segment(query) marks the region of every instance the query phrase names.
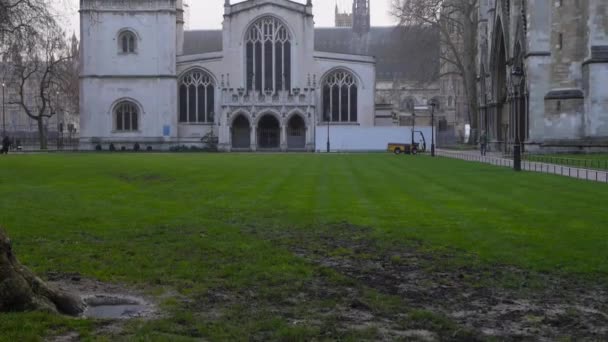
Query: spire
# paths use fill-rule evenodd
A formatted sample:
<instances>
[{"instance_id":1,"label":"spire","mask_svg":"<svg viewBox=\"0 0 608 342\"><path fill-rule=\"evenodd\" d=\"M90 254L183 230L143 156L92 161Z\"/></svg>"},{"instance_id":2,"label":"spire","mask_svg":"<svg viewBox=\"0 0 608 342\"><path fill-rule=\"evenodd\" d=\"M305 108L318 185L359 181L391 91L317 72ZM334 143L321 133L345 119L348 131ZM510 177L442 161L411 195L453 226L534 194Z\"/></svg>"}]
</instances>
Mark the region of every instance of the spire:
<instances>
[{"instance_id":1,"label":"spire","mask_svg":"<svg viewBox=\"0 0 608 342\"><path fill-rule=\"evenodd\" d=\"M79 42L77 37L76 36L75 32L73 32L73 34L71 38L71 53L73 58L77 57L79 53Z\"/></svg>"},{"instance_id":2,"label":"spire","mask_svg":"<svg viewBox=\"0 0 608 342\"><path fill-rule=\"evenodd\" d=\"M370 15L369 0L353 0L353 29L357 34L362 35L368 33L370 29Z\"/></svg>"}]
</instances>

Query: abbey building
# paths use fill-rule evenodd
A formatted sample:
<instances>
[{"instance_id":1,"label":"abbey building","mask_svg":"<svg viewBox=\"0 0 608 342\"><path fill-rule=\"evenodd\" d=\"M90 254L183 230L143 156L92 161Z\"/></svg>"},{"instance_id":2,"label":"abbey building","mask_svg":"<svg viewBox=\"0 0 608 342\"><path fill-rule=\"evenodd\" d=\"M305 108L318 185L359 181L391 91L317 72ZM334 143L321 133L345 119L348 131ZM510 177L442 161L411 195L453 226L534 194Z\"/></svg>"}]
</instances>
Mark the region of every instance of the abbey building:
<instances>
[{"instance_id":1,"label":"abbey building","mask_svg":"<svg viewBox=\"0 0 608 342\"><path fill-rule=\"evenodd\" d=\"M370 27L369 0L353 0L353 12L339 28L315 28L312 1L302 3L286 0L250 0L233 4L225 0L222 30L185 30L183 0L143 0L121 1L82 0L81 5L81 149L89 149L112 144L129 148L137 142L142 148L165 149L177 145L195 146L210 135L219 139L219 149L226 151L292 150L310 151L324 149L328 139L333 140L332 150L365 150L385 148L391 134L401 142L410 137L389 128L405 124L399 117L412 115L415 104L425 104L432 98L447 105L438 107L437 119L446 121L445 113L449 113L448 96L441 93L438 80L438 43L422 50L419 43L432 41L432 32L421 30L402 31L393 27Z\"/></svg>"},{"instance_id":2,"label":"abbey building","mask_svg":"<svg viewBox=\"0 0 608 342\"><path fill-rule=\"evenodd\" d=\"M225 2L223 28L220 33L200 31L184 32L182 0L111 1L83 0L81 9L82 43L81 92L81 149L92 148L100 144L128 145L136 143L156 149L178 144L190 145L200 143L202 138L211 134L219 138L219 147L224 151L288 150L314 150L316 130L326 126L355 126L359 129L374 126L376 61L372 56L317 51L311 0L304 4L283 0L253 0L232 4Z\"/></svg>"},{"instance_id":3,"label":"abbey building","mask_svg":"<svg viewBox=\"0 0 608 342\"><path fill-rule=\"evenodd\" d=\"M496 150L508 151L514 143L523 144L528 151L599 151L608 149L608 65L608 2L604 0L485 0L480 2L479 51L479 99L481 128L487 131L490 142Z\"/></svg>"}]
</instances>

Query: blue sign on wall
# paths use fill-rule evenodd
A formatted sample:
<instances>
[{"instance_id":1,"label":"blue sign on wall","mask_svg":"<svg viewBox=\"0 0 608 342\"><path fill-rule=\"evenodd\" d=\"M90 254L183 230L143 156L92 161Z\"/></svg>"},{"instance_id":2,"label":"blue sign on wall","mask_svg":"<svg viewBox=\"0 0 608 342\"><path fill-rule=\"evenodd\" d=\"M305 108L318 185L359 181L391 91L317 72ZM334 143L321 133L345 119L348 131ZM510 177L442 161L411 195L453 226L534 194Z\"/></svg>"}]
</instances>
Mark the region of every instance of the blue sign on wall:
<instances>
[{"instance_id":1,"label":"blue sign on wall","mask_svg":"<svg viewBox=\"0 0 608 342\"><path fill-rule=\"evenodd\" d=\"M166 137L170 136L170 133L171 129L170 125L164 125L163 128L163 136L167 136Z\"/></svg>"}]
</instances>

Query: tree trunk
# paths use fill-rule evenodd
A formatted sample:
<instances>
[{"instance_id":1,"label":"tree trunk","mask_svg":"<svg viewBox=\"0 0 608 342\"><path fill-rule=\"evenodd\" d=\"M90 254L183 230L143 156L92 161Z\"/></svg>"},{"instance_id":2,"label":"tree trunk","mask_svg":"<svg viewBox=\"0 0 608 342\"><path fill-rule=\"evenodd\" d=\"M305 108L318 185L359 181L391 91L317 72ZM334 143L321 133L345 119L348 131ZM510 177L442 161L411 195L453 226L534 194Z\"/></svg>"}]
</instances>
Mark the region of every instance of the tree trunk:
<instances>
[{"instance_id":1,"label":"tree trunk","mask_svg":"<svg viewBox=\"0 0 608 342\"><path fill-rule=\"evenodd\" d=\"M16 258L12 249L11 242L5 232L0 227L0 312L7 312L39 310L61 313L75 316L80 314L85 310L85 305L81 298L70 294L47 284L37 277L28 269L20 264Z\"/></svg>"},{"instance_id":2,"label":"tree trunk","mask_svg":"<svg viewBox=\"0 0 608 342\"><path fill-rule=\"evenodd\" d=\"M44 125L44 121L43 117L39 116L37 120L38 128L38 132L40 143L40 149L42 150L46 150L47 146L46 133Z\"/></svg>"},{"instance_id":3,"label":"tree trunk","mask_svg":"<svg viewBox=\"0 0 608 342\"><path fill-rule=\"evenodd\" d=\"M463 53L463 65L465 72L463 76L465 92L467 98L468 108L468 119L471 129L471 136L469 140L469 144L477 144L476 140L478 135L478 131L477 79L478 74L477 65L477 13L476 6L472 6L469 12L465 13L463 20L463 42L464 46Z\"/></svg>"}]
</instances>

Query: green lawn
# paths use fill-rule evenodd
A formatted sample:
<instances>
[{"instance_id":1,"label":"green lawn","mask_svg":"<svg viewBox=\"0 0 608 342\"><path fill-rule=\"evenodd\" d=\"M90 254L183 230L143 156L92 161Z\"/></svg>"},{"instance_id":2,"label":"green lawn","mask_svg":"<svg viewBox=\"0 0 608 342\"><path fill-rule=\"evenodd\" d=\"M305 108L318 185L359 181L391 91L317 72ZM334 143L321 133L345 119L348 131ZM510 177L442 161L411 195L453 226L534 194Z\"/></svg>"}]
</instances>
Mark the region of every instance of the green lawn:
<instances>
[{"instance_id":1,"label":"green lawn","mask_svg":"<svg viewBox=\"0 0 608 342\"><path fill-rule=\"evenodd\" d=\"M343 224L370 228L361 235L388 246L414 246L425 253L451 253L453 264L473 263L472 268L506 264L531 272L549 272L579 279L604 279L608 272L608 185L534 173L515 173L508 169L449 159L378 154L313 155L305 154L56 154L52 155L12 155L0 158L0 224L9 232L20 260L42 276L50 272L81 273L84 277L125 284L157 297L167 315L151 322L129 321L119 339L179 339L244 340L255 333L259 340L358 339L375 339L378 331L356 330L324 334L329 326L296 325L270 307L251 312L244 301L229 302L221 319L209 320L195 303L207 303L208 294L221 292L243 294L256 291L254 298L263 304L275 298L288 298L321 277L334 285L353 281L343 274L327 270L294 254L292 249L308 231L332 234L331 227ZM30 313L0 315L0 340L28 340L72 330L92 339L99 323ZM288 306L292 317L306 316L315 307L332 306L331 299ZM379 312L389 312L391 299L372 289L367 293Z\"/></svg>"}]
</instances>

